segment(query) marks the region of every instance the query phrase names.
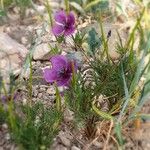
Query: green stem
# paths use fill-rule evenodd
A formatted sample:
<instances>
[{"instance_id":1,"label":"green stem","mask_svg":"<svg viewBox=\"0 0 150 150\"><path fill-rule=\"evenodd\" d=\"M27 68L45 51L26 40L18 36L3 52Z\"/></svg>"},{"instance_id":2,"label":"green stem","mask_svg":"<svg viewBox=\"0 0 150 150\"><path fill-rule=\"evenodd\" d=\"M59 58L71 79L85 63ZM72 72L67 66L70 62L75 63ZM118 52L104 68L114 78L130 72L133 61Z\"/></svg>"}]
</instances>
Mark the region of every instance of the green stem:
<instances>
[{"instance_id":1,"label":"green stem","mask_svg":"<svg viewBox=\"0 0 150 150\"><path fill-rule=\"evenodd\" d=\"M30 54L29 54L30 68L30 72L29 81L28 86L29 84L29 104L30 108L32 104L32 82L33 80L32 75L33 77L32 70L32 63Z\"/></svg>"},{"instance_id":2,"label":"green stem","mask_svg":"<svg viewBox=\"0 0 150 150\"><path fill-rule=\"evenodd\" d=\"M4 9L4 0L1 0L1 7L3 11Z\"/></svg>"},{"instance_id":3,"label":"green stem","mask_svg":"<svg viewBox=\"0 0 150 150\"><path fill-rule=\"evenodd\" d=\"M105 36L102 23L101 14L99 20L99 21L101 33L102 35L102 40L104 43L104 53L106 53L106 56L109 63L110 61L110 59L108 51L108 39L105 38Z\"/></svg>"},{"instance_id":4,"label":"green stem","mask_svg":"<svg viewBox=\"0 0 150 150\"><path fill-rule=\"evenodd\" d=\"M75 70L74 62L72 60L71 64L72 72L72 84L75 89L76 83Z\"/></svg>"},{"instance_id":5,"label":"green stem","mask_svg":"<svg viewBox=\"0 0 150 150\"><path fill-rule=\"evenodd\" d=\"M5 85L4 80L2 80L2 88L6 97L8 96L7 91Z\"/></svg>"},{"instance_id":6,"label":"green stem","mask_svg":"<svg viewBox=\"0 0 150 150\"><path fill-rule=\"evenodd\" d=\"M65 0L66 11L67 13L68 14L70 10L69 5L69 0Z\"/></svg>"},{"instance_id":7,"label":"green stem","mask_svg":"<svg viewBox=\"0 0 150 150\"><path fill-rule=\"evenodd\" d=\"M60 113L61 109L61 98L59 90L56 83L54 83L56 91L56 108Z\"/></svg>"},{"instance_id":8,"label":"green stem","mask_svg":"<svg viewBox=\"0 0 150 150\"><path fill-rule=\"evenodd\" d=\"M51 7L48 1L49 0L46 0L46 2L45 6L47 10L49 17L49 21L52 28L53 24L52 13Z\"/></svg>"},{"instance_id":9,"label":"green stem","mask_svg":"<svg viewBox=\"0 0 150 150\"><path fill-rule=\"evenodd\" d=\"M8 111L9 121L11 128L12 131L16 133L17 131L16 121L14 111L13 113L14 104L13 106L13 102L11 99L8 105Z\"/></svg>"}]
</instances>

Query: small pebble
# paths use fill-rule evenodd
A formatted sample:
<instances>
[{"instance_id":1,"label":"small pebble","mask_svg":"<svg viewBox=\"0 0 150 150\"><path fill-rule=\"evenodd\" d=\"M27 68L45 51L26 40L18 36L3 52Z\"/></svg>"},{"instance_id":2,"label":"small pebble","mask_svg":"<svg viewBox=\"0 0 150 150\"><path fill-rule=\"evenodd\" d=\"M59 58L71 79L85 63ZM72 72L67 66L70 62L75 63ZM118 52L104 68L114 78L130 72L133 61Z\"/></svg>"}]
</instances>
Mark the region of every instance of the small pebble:
<instances>
[{"instance_id":1,"label":"small pebble","mask_svg":"<svg viewBox=\"0 0 150 150\"><path fill-rule=\"evenodd\" d=\"M51 87L47 89L47 93L51 95L54 95L55 93L55 89L52 87Z\"/></svg>"},{"instance_id":2,"label":"small pebble","mask_svg":"<svg viewBox=\"0 0 150 150\"><path fill-rule=\"evenodd\" d=\"M103 147L103 143L96 141L95 142L94 140L93 145L98 148L102 148Z\"/></svg>"},{"instance_id":3,"label":"small pebble","mask_svg":"<svg viewBox=\"0 0 150 150\"><path fill-rule=\"evenodd\" d=\"M68 109L67 108L64 112L64 121L67 122L73 121L74 117L74 113Z\"/></svg>"},{"instance_id":4,"label":"small pebble","mask_svg":"<svg viewBox=\"0 0 150 150\"><path fill-rule=\"evenodd\" d=\"M38 94L38 98L42 98L42 95L44 94L40 93Z\"/></svg>"},{"instance_id":5,"label":"small pebble","mask_svg":"<svg viewBox=\"0 0 150 150\"><path fill-rule=\"evenodd\" d=\"M71 144L70 140L65 137L65 135L63 135L59 136L59 137L63 145L67 146L65 147L70 147L71 145Z\"/></svg>"},{"instance_id":6,"label":"small pebble","mask_svg":"<svg viewBox=\"0 0 150 150\"><path fill-rule=\"evenodd\" d=\"M75 146L72 146L71 150L79 150L81 149Z\"/></svg>"},{"instance_id":7,"label":"small pebble","mask_svg":"<svg viewBox=\"0 0 150 150\"><path fill-rule=\"evenodd\" d=\"M21 43L26 45L28 41L26 37L22 37L21 39Z\"/></svg>"},{"instance_id":8,"label":"small pebble","mask_svg":"<svg viewBox=\"0 0 150 150\"><path fill-rule=\"evenodd\" d=\"M22 101L23 105L26 105L27 103L27 99L24 98Z\"/></svg>"},{"instance_id":9,"label":"small pebble","mask_svg":"<svg viewBox=\"0 0 150 150\"><path fill-rule=\"evenodd\" d=\"M37 89L39 88L39 85L35 85L34 88Z\"/></svg>"},{"instance_id":10,"label":"small pebble","mask_svg":"<svg viewBox=\"0 0 150 150\"><path fill-rule=\"evenodd\" d=\"M40 85L41 88L46 88L50 86L44 85Z\"/></svg>"},{"instance_id":11,"label":"small pebble","mask_svg":"<svg viewBox=\"0 0 150 150\"><path fill-rule=\"evenodd\" d=\"M6 140L10 140L10 134L8 132L5 136L5 138Z\"/></svg>"},{"instance_id":12,"label":"small pebble","mask_svg":"<svg viewBox=\"0 0 150 150\"><path fill-rule=\"evenodd\" d=\"M37 67L41 66L41 62L39 61L37 61L36 64L36 66L39 66Z\"/></svg>"},{"instance_id":13,"label":"small pebble","mask_svg":"<svg viewBox=\"0 0 150 150\"><path fill-rule=\"evenodd\" d=\"M32 98L32 101L35 102L38 100L36 98Z\"/></svg>"},{"instance_id":14,"label":"small pebble","mask_svg":"<svg viewBox=\"0 0 150 150\"><path fill-rule=\"evenodd\" d=\"M55 149L56 150L67 150L67 148L62 145L57 145Z\"/></svg>"},{"instance_id":15,"label":"small pebble","mask_svg":"<svg viewBox=\"0 0 150 150\"><path fill-rule=\"evenodd\" d=\"M45 90L45 88L41 87L39 90L39 92L44 92Z\"/></svg>"},{"instance_id":16,"label":"small pebble","mask_svg":"<svg viewBox=\"0 0 150 150\"><path fill-rule=\"evenodd\" d=\"M8 126L5 122L2 126L3 129L8 129Z\"/></svg>"}]
</instances>

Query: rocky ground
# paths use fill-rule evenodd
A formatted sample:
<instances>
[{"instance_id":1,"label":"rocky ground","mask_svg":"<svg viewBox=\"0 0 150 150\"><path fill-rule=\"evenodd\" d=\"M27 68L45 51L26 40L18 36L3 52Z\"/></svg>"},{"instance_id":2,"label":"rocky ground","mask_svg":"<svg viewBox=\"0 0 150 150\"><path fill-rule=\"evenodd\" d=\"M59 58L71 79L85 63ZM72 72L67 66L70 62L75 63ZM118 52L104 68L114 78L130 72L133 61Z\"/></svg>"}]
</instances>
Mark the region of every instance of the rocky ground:
<instances>
[{"instance_id":1,"label":"rocky ground","mask_svg":"<svg viewBox=\"0 0 150 150\"><path fill-rule=\"evenodd\" d=\"M48 20L47 14L43 5L39 2L37 6L38 11L43 15L43 18L40 18L36 11L32 9L27 9L25 18L21 21L17 6L16 8L12 8L7 18L3 18L2 22L0 22L0 49L4 49L6 51L0 53L0 67L3 71L2 72L3 77L9 87L9 80L7 75L10 68L16 75L21 74L20 80L27 80L29 76L29 69L22 70L22 67L26 68L26 64L24 66L25 58L29 50L33 52L33 58L32 62L33 68L33 102L41 101L45 106L51 107L55 102L55 91L53 86L48 84L43 80L42 75L42 69L48 65L50 65L49 60L49 53L50 49L48 44L51 44L52 47L55 46L56 40L54 36L50 33L50 29L47 22L42 21L44 20ZM66 109L66 118L64 118L64 122L62 125L62 129L54 140L54 144L52 146L53 150L94 150L103 149L103 142L96 139L92 141L87 140L84 136L82 131L77 131L70 127L69 123L72 119L72 112ZM144 122L146 123L142 123L142 127L137 131L131 132L129 131L126 137L126 141L125 149L130 150L150 150L150 135L149 122ZM3 124L0 128L0 150L16 150L19 148L11 141L8 129L7 124ZM130 26L132 28L132 22L126 23L126 25L122 24L120 26L119 22L111 23L106 20L104 26L106 34L110 29L113 31L118 27L122 33L124 38L126 38L128 34ZM98 25L91 21L90 14L89 17L81 18L78 19L78 29L85 28L90 25L90 27ZM27 91L26 85L22 85L20 89L20 93L22 96L22 102L26 104L27 98ZM63 2L60 0L50 2L54 12L61 7L63 7ZM113 150L117 149L113 141L112 144L108 145L107 149ZM146 104L143 109L144 112L150 112L149 104ZM114 45L114 36L115 32L112 32L112 40L110 40L110 46ZM68 38L69 47L64 47L64 44L59 46L66 51L66 49L71 49L69 40ZM112 49L112 57L116 58L117 56Z\"/></svg>"}]
</instances>

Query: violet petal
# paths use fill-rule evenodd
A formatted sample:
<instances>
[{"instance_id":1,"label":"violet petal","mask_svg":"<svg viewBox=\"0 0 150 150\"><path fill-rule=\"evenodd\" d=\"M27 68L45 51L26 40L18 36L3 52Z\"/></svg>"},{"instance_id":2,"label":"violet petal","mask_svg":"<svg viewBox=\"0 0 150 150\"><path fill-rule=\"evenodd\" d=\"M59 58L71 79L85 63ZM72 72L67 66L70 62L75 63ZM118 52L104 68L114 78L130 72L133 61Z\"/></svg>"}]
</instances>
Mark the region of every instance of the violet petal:
<instances>
[{"instance_id":1,"label":"violet petal","mask_svg":"<svg viewBox=\"0 0 150 150\"><path fill-rule=\"evenodd\" d=\"M69 26L66 30L65 28L64 35L66 36L70 35L75 31L75 27L73 25Z\"/></svg>"},{"instance_id":2,"label":"violet petal","mask_svg":"<svg viewBox=\"0 0 150 150\"><path fill-rule=\"evenodd\" d=\"M63 34L64 30L64 26L56 24L55 24L52 29L52 31L55 36L59 36Z\"/></svg>"},{"instance_id":3,"label":"violet petal","mask_svg":"<svg viewBox=\"0 0 150 150\"><path fill-rule=\"evenodd\" d=\"M74 25L75 23L75 18L73 13L71 11L67 17L67 23L71 25Z\"/></svg>"},{"instance_id":4,"label":"violet petal","mask_svg":"<svg viewBox=\"0 0 150 150\"><path fill-rule=\"evenodd\" d=\"M43 73L43 75L44 79L48 82L52 83L57 80L57 73L54 69L46 68L43 70L44 75Z\"/></svg>"},{"instance_id":5,"label":"violet petal","mask_svg":"<svg viewBox=\"0 0 150 150\"><path fill-rule=\"evenodd\" d=\"M60 86L69 86L70 81L71 77L71 75L68 75L68 76L62 79L58 80L57 81L57 85Z\"/></svg>"},{"instance_id":6,"label":"violet petal","mask_svg":"<svg viewBox=\"0 0 150 150\"><path fill-rule=\"evenodd\" d=\"M66 57L62 55L55 55L57 56L53 56L50 61L51 61L52 65L52 69L53 68L57 71L59 71L68 67L67 66L68 61Z\"/></svg>"},{"instance_id":7,"label":"violet petal","mask_svg":"<svg viewBox=\"0 0 150 150\"><path fill-rule=\"evenodd\" d=\"M58 11L60 12L56 12L55 17L54 17L56 22L60 23L61 24L65 24L66 22L66 13L63 11Z\"/></svg>"}]
</instances>

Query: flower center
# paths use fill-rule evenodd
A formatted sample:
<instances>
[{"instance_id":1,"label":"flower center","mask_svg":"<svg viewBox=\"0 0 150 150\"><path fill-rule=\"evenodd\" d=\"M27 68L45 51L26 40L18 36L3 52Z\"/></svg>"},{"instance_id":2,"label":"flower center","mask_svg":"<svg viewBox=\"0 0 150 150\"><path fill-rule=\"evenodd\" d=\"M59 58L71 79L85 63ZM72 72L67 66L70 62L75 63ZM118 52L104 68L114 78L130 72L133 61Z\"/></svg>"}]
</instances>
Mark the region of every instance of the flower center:
<instances>
[{"instance_id":1,"label":"flower center","mask_svg":"<svg viewBox=\"0 0 150 150\"><path fill-rule=\"evenodd\" d=\"M60 69L58 73L58 77L63 77L67 75L67 70L65 68L61 68L63 69Z\"/></svg>"},{"instance_id":2,"label":"flower center","mask_svg":"<svg viewBox=\"0 0 150 150\"><path fill-rule=\"evenodd\" d=\"M70 24L68 23L65 24L65 29L67 30L69 28Z\"/></svg>"}]
</instances>

